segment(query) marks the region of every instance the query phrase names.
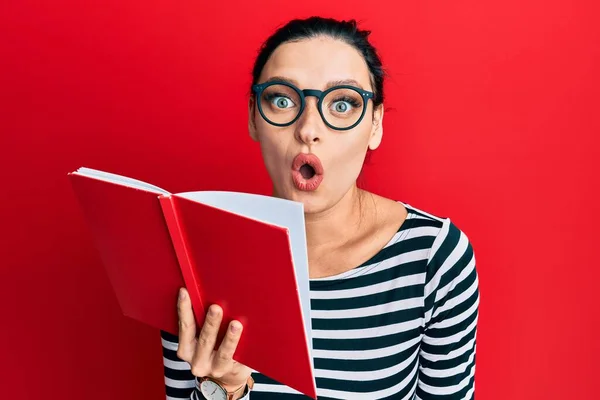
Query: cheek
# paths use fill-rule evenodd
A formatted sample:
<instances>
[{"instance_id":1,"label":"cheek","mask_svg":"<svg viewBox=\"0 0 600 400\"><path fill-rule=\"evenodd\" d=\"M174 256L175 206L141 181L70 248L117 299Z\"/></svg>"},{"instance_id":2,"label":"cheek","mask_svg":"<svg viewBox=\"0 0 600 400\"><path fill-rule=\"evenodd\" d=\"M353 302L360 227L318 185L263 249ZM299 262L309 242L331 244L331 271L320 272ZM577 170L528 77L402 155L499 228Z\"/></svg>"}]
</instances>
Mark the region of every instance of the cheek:
<instances>
[{"instance_id":1,"label":"cheek","mask_svg":"<svg viewBox=\"0 0 600 400\"><path fill-rule=\"evenodd\" d=\"M282 170L282 166L285 161L286 150L289 144L287 143L286 138L289 135L279 129L273 129L272 125L263 126L260 122L257 126L257 137L265 164L271 175L276 174Z\"/></svg>"},{"instance_id":2,"label":"cheek","mask_svg":"<svg viewBox=\"0 0 600 400\"><path fill-rule=\"evenodd\" d=\"M363 166L367 152L368 144L368 139L365 139L366 135L363 131L359 135L346 137L340 137L332 147L333 155L332 160L336 171L335 175L339 178L339 184L347 185L350 182L358 178Z\"/></svg>"},{"instance_id":3,"label":"cheek","mask_svg":"<svg viewBox=\"0 0 600 400\"><path fill-rule=\"evenodd\" d=\"M339 137L339 142L337 148L344 149L343 153L347 159L348 162L362 164L362 162L368 149L368 144L371 131L363 128L361 131L353 132L346 137L342 136Z\"/></svg>"}]
</instances>

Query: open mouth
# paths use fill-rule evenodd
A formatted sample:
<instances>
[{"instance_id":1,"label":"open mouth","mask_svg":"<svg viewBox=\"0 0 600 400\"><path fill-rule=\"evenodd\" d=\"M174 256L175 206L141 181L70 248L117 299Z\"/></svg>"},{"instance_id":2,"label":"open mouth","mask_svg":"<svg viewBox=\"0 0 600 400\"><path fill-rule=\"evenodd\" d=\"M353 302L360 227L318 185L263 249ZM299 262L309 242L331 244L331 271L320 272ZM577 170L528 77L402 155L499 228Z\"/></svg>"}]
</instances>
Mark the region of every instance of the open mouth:
<instances>
[{"instance_id":1,"label":"open mouth","mask_svg":"<svg viewBox=\"0 0 600 400\"><path fill-rule=\"evenodd\" d=\"M313 191L317 189L323 180L323 167L318 157L313 154L299 153L294 159L292 163L292 177L294 184L298 190L305 191Z\"/></svg>"},{"instance_id":2,"label":"open mouth","mask_svg":"<svg viewBox=\"0 0 600 400\"><path fill-rule=\"evenodd\" d=\"M315 169L310 165L308 164L304 164L301 166L299 171L304 179L310 179L315 175L316 175Z\"/></svg>"}]
</instances>

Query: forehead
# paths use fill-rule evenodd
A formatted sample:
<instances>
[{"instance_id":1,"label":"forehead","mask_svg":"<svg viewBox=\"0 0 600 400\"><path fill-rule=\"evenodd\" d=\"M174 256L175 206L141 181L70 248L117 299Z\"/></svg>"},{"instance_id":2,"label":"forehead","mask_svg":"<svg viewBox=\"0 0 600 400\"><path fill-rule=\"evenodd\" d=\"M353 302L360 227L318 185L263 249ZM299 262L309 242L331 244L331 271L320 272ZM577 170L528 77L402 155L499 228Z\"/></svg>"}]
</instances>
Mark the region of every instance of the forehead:
<instances>
[{"instance_id":1,"label":"forehead","mask_svg":"<svg viewBox=\"0 0 600 400\"><path fill-rule=\"evenodd\" d=\"M273 53L264 67L258 82L263 82L271 77L280 76L296 81L300 88L324 89L328 82L340 80L353 79L359 82L363 89L372 90L370 83L370 77L368 67L361 54L353 47L344 42L328 37L318 37L294 42L290 42L280 45Z\"/></svg>"}]
</instances>

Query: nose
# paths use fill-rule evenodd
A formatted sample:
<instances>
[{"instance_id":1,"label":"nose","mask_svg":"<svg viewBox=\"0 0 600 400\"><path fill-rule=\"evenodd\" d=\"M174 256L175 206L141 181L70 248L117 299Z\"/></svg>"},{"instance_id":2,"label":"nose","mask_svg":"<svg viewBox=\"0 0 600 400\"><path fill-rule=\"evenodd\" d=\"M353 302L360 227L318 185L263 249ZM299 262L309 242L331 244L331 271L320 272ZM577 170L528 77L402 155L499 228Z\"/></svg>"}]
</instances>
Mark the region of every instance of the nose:
<instances>
[{"instance_id":1,"label":"nose","mask_svg":"<svg viewBox=\"0 0 600 400\"><path fill-rule=\"evenodd\" d=\"M305 107L301 115L296 124L296 129L295 133L297 140L308 145L312 145L319 142L321 139L321 132L323 128L323 124L317 106L317 100L312 98L311 99L307 99Z\"/></svg>"}]
</instances>

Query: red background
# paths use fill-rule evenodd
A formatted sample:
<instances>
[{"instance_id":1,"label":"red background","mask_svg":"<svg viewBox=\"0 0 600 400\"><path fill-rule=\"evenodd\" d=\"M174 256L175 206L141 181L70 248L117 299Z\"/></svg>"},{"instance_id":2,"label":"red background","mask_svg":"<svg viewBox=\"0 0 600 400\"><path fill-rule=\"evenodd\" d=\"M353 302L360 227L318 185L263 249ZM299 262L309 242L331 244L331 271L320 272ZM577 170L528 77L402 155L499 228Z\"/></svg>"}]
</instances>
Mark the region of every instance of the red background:
<instances>
[{"instance_id":1,"label":"red background","mask_svg":"<svg viewBox=\"0 0 600 400\"><path fill-rule=\"evenodd\" d=\"M365 187L437 214L450 216L471 238L477 255L482 295L478 343L477 398L485 400L526 399L597 399L597 359L600 355L597 258L598 202L599 115L599 44L598 13L582 1L397 1L287 2L274 1L207 4L203 1L138 1L10 0L0 5L0 179L0 227L1 398L122 399L164 399L159 334L122 316L71 194L66 173L84 165L136 177L175 191L215 188L268 193L269 183L256 145L247 137L246 104L253 55L267 33L290 17L316 14L363 19L389 70L384 142L365 172Z\"/></svg>"}]
</instances>

